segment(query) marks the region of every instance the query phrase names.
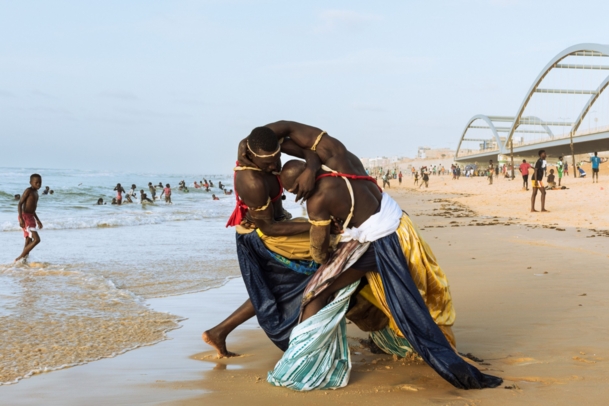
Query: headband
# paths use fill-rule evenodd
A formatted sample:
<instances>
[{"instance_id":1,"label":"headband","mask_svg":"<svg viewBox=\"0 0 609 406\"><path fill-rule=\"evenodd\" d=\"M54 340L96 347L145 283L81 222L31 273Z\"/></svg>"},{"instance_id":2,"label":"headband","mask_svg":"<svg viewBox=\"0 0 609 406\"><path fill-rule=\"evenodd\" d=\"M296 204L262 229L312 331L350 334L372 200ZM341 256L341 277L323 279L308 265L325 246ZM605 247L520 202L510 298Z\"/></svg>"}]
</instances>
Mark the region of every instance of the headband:
<instances>
[{"instance_id":1,"label":"headband","mask_svg":"<svg viewBox=\"0 0 609 406\"><path fill-rule=\"evenodd\" d=\"M279 145L276 151L271 154L265 155L260 155L255 153L251 148L249 144L249 141L247 141L247 147L248 149L255 157L260 158L265 158L272 157L276 155L280 152L281 148L281 145Z\"/></svg>"}]
</instances>

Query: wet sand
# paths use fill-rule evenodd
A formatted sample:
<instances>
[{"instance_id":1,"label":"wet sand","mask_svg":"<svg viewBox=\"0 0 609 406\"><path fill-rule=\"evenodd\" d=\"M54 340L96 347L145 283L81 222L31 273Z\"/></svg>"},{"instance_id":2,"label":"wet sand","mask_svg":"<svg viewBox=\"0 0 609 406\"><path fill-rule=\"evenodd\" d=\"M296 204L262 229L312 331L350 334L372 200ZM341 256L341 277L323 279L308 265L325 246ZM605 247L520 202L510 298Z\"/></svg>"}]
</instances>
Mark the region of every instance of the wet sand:
<instances>
[{"instance_id":1,"label":"wet sand","mask_svg":"<svg viewBox=\"0 0 609 406\"><path fill-rule=\"evenodd\" d=\"M44 403L48 405L108 404L221 405L237 404L260 405L278 404L305 405L322 403L345 404L422 404L467 405L572 404L603 405L609 395L609 313L609 241L602 225L595 225L595 232L581 223L574 227L571 215L564 213L551 219L540 214L528 217L526 210L511 212L498 203L506 200L522 210L521 202L512 203L497 186L497 195L484 205L468 199L474 192L440 189L423 191L395 188L390 191L421 228L449 279L457 316L454 330L459 351L484 359L478 367L505 378L501 388L478 391L464 391L453 388L424 363L410 360L394 360L391 356L371 354L356 339L364 335L350 327L353 367L350 385L341 390L300 393L266 384L266 373L282 355L252 320L230 337L229 349L241 353L243 357L216 360L213 351L200 340L200 333L226 316L245 299L245 290L239 278L221 288L195 294L148 300L151 308L188 318L180 329L168 333L170 340L116 357L69 369L35 376L16 385L0 387L0 405L30 405ZM607 211L584 195L590 181L579 189L577 210L598 210L598 224ZM569 191L548 191L548 208L557 211L549 193L564 193ZM516 190L513 199L527 199L529 195ZM475 183L478 179L469 179L474 189L483 186ZM500 216L498 210L510 212Z\"/></svg>"}]
</instances>

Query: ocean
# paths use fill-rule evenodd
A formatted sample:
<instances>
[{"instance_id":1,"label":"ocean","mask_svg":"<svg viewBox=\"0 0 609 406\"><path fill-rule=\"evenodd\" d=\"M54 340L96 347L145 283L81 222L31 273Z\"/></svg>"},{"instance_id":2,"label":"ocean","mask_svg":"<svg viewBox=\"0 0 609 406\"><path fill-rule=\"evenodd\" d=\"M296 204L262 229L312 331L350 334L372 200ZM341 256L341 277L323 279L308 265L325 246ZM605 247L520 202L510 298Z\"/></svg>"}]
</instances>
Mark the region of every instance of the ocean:
<instances>
[{"instance_id":1,"label":"ocean","mask_svg":"<svg viewBox=\"0 0 609 406\"><path fill-rule=\"evenodd\" d=\"M229 189L233 189L232 174L199 174L125 173L73 170L0 168L0 338L0 384L14 383L23 378L34 374L114 356L126 351L163 340L167 331L179 327L180 316L157 312L147 306L146 299L195 292L221 286L229 279L240 275L236 257L234 230L224 226L235 205L235 195L225 195L217 186L220 181ZM43 176L37 213L44 226L40 232L41 242L32 252L26 264L13 264L14 259L22 252L24 240L17 218L17 203L12 196L22 193L29 185L29 177L34 172ZM160 202L143 205L138 200L133 204L111 205L114 187L120 182L126 191L134 184L149 195L148 182L171 184L173 205ZM285 202L286 209L296 215L302 215L302 208L289 197ZM212 179L214 185L210 192L195 188L193 182ZM177 190L180 180L186 181L189 193ZM46 185L55 191L53 195L41 195ZM100 197L107 201L106 205L95 204ZM212 200L212 192L221 200Z\"/></svg>"}]
</instances>

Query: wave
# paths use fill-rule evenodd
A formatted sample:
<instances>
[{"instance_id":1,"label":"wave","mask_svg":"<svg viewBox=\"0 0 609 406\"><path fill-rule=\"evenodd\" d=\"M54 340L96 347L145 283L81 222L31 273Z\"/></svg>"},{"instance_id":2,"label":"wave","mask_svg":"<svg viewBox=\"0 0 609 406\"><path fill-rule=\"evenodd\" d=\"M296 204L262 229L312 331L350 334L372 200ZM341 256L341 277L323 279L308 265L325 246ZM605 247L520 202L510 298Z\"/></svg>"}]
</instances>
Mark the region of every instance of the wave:
<instances>
[{"instance_id":1,"label":"wave","mask_svg":"<svg viewBox=\"0 0 609 406\"><path fill-rule=\"evenodd\" d=\"M224 212L216 212L198 213L188 212L154 215L121 215L96 218L90 217L71 217L62 219L46 220L42 218L44 227L43 230L56 230L79 229L126 227L159 224L170 222L197 220L218 220L224 221L231 213ZM15 215L15 222L7 221L0 224L0 230L6 232L21 231Z\"/></svg>"}]
</instances>

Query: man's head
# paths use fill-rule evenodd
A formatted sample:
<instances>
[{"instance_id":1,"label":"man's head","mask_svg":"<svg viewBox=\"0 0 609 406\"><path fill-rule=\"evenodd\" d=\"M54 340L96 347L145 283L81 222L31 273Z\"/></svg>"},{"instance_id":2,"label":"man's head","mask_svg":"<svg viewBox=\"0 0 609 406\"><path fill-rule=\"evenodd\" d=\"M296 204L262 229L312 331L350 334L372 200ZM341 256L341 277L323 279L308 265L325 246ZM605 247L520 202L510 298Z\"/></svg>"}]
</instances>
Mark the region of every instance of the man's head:
<instances>
[{"instance_id":1,"label":"man's head","mask_svg":"<svg viewBox=\"0 0 609 406\"><path fill-rule=\"evenodd\" d=\"M42 180L41 175L35 173L30 176L30 186L36 190L40 189L42 184Z\"/></svg>"},{"instance_id":2,"label":"man's head","mask_svg":"<svg viewBox=\"0 0 609 406\"><path fill-rule=\"evenodd\" d=\"M489 163L492 164L493 162L492 158L491 160L490 158Z\"/></svg>"},{"instance_id":3,"label":"man's head","mask_svg":"<svg viewBox=\"0 0 609 406\"><path fill-rule=\"evenodd\" d=\"M526 163L526 159L523 159L523 163Z\"/></svg>"},{"instance_id":4,"label":"man's head","mask_svg":"<svg viewBox=\"0 0 609 406\"><path fill-rule=\"evenodd\" d=\"M598 156L598 152L594 152L594 155L595 157Z\"/></svg>"},{"instance_id":5,"label":"man's head","mask_svg":"<svg viewBox=\"0 0 609 406\"><path fill-rule=\"evenodd\" d=\"M281 182L284 188L289 191L293 189L295 185L295 181L305 169L306 165L305 161L297 160L291 160L286 162L282 169L280 176Z\"/></svg>"},{"instance_id":6,"label":"man's head","mask_svg":"<svg viewBox=\"0 0 609 406\"><path fill-rule=\"evenodd\" d=\"M151 186L152 186L152 182L149 182L148 185Z\"/></svg>"},{"instance_id":7,"label":"man's head","mask_svg":"<svg viewBox=\"0 0 609 406\"><path fill-rule=\"evenodd\" d=\"M546 159L546 154L545 150L539 150L538 154L541 159Z\"/></svg>"},{"instance_id":8,"label":"man's head","mask_svg":"<svg viewBox=\"0 0 609 406\"><path fill-rule=\"evenodd\" d=\"M559 161L561 161L563 160L563 156L559 156L558 160L559 158Z\"/></svg>"},{"instance_id":9,"label":"man's head","mask_svg":"<svg viewBox=\"0 0 609 406\"><path fill-rule=\"evenodd\" d=\"M170 184L168 182L166 185L167 188L170 188Z\"/></svg>"},{"instance_id":10,"label":"man's head","mask_svg":"<svg viewBox=\"0 0 609 406\"><path fill-rule=\"evenodd\" d=\"M265 172L273 172L281 170L281 165L280 156L281 158L280 146L275 133L269 127L256 127L247 138L247 157L259 168Z\"/></svg>"}]
</instances>

